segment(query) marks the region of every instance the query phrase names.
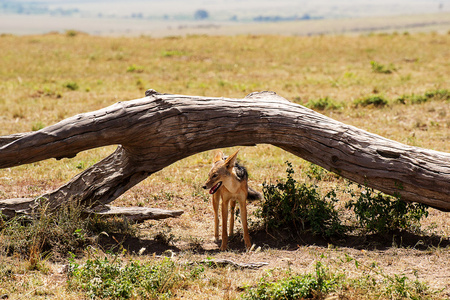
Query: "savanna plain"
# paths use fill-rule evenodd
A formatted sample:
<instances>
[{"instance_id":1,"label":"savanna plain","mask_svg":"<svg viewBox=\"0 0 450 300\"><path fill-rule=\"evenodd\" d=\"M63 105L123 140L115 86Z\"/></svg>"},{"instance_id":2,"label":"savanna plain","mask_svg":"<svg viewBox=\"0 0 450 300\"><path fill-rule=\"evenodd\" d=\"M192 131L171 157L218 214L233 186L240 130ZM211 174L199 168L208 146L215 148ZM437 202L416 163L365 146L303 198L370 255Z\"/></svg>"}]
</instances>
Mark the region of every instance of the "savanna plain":
<instances>
[{"instance_id":1,"label":"savanna plain","mask_svg":"<svg viewBox=\"0 0 450 300\"><path fill-rule=\"evenodd\" d=\"M236 234L231 240L227 251L219 251L213 235L213 214L208 193L201 188L207 177L214 151L197 154L182 160L154 174L127 192L113 203L118 206L142 206L185 211L181 217L135 224L121 218L102 219L95 217L82 218L81 208L70 204L57 214L46 215L44 207L40 218L33 220L0 218L0 298L5 299L300 299L448 299L450 295L450 215L429 207L420 217L409 216L408 222L394 222L386 228L369 227L347 203L363 199L376 203L386 199L396 200L355 184L271 145L258 145L254 147L240 147L239 160L249 170L249 185L264 194L266 199L248 204L251 236L255 247L250 251L245 251L239 220ZM115 37L97 37L74 31L34 36L0 35L0 135L38 130L74 115L103 108L117 102L141 98L149 87L162 93L241 98L252 92L270 90L291 101L308 107L337 120L402 143L450 153L450 34L404 32L353 36L338 35L308 37L252 35L231 36ZM83 170L101 160L114 150L115 145L80 153L72 159L50 160L0 170L0 199L35 197L58 187ZM341 225L322 231L310 226L313 222L307 218L290 225L279 220L268 220L263 211L271 192L289 182L308 192L308 197L324 202ZM267 263L254 269L214 263L218 258L240 263ZM228 154L237 149L223 149Z\"/></svg>"}]
</instances>

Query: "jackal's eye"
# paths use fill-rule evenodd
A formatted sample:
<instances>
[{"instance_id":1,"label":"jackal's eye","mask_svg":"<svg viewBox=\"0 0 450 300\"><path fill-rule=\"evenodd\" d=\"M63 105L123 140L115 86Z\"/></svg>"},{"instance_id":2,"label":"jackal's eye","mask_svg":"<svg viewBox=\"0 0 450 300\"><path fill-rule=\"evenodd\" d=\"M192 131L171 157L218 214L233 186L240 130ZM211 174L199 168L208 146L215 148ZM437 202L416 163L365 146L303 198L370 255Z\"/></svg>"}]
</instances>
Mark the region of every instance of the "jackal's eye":
<instances>
[{"instance_id":1,"label":"jackal's eye","mask_svg":"<svg viewBox=\"0 0 450 300\"><path fill-rule=\"evenodd\" d=\"M212 177L212 178L216 178L218 175L217 174L213 174Z\"/></svg>"}]
</instances>

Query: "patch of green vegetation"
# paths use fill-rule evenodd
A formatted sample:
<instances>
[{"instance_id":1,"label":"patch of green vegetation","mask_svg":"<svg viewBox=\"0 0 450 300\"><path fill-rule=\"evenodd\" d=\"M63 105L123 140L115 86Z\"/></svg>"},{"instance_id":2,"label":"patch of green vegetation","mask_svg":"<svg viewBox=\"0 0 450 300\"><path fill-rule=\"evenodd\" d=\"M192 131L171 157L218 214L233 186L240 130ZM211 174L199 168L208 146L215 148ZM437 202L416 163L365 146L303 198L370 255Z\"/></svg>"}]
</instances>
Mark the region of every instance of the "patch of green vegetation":
<instances>
[{"instance_id":1,"label":"patch of green vegetation","mask_svg":"<svg viewBox=\"0 0 450 300\"><path fill-rule=\"evenodd\" d=\"M396 103L405 104L419 104L427 102L433 100L440 100L449 101L450 99L450 92L446 89L436 89L438 90L428 91L423 94L425 95L415 95L417 94L403 95L396 99Z\"/></svg>"},{"instance_id":2,"label":"patch of green vegetation","mask_svg":"<svg viewBox=\"0 0 450 300\"><path fill-rule=\"evenodd\" d=\"M66 30L65 35L66 33L66 36L70 37L74 37L78 35L80 33L76 30Z\"/></svg>"},{"instance_id":3,"label":"patch of green vegetation","mask_svg":"<svg viewBox=\"0 0 450 300\"><path fill-rule=\"evenodd\" d=\"M50 255L58 257L64 257L70 252L76 252L81 251L88 245L93 243L95 239L95 235L101 232L105 234L116 232L133 236L136 232L131 225L126 219L106 218L102 218L95 216L86 218L83 207L75 201L69 201L61 206L58 210L52 211L48 206L48 200L41 198L35 213L31 216L17 216L2 222L0 229L0 254L16 255L27 258L31 261L37 262L43 257Z\"/></svg>"},{"instance_id":4,"label":"patch of green vegetation","mask_svg":"<svg viewBox=\"0 0 450 300\"><path fill-rule=\"evenodd\" d=\"M389 102L384 97L376 95L372 96L356 100L354 103L356 107L361 106L365 107L368 106L372 106L377 107L377 108L386 106Z\"/></svg>"},{"instance_id":5,"label":"patch of green vegetation","mask_svg":"<svg viewBox=\"0 0 450 300\"><path fill-rule=\"evenodd\" d=\"M327 237L344 235L350 228L342 224L346 221L339 218L340 214L334 205L338 202L336 190L333 189L324 196L321 196L316 185L299 184L293 177L294 172L291 163L287 162L288 167L286 171L287 177L285 181L279 181L275 184L263 184L264 199L256 213L257 217L261 218L267 229L283 229L288 228L294 232L309 231L313 234ZM414 232L420 232L420 220L428 216L427 206L419 203L410 203L403 201L398 197L389 196L380 192L376 193L372 188L358 186L357 192L351 189L345 191L353 198L345 204L345 208L353 211L357 219L356 229L360 228L367 233L388 233L397 230L404 230ZM311 166L307 171L308 179L323 180L328 173L323 168Z\"/></svg>"},{"instance_id":6,"label":"patch of green vegetation","mask_svg":"<svg viewBox=\"0 0 450 300\"><path fill-rule=\"evenodd\" d=\"M310 100L307 102L305 106L312 109L321 110L336 110L342 108L342 104L340 104L333 100L327 96L327 97L322 98L315 100Z\"/></svg>"},{"instance_id":7,"label":"patch of green vegetation","mask_svg":"<svg viewBox=\"0 0 450 300\"><path fill-rule=\"evenodd\" d=\"M324 266L318 261L315 266L315 273L313 274L308 273L303 275L287 274L287 278L273 282L268 281L268 276L263 277L255 288L248 288L242 296L242 299L251 300L261 300L268 299L273 300L318 299L322 299L331 292L336 290L342 281L343 276L333 274Z\"/></svg>"},{"instance_id":8,"label":"patch of green vegetation","mask_svg":"<svg viewBox=\"0 0 450 300\"><path fill-rule=\"evenodd\" d=\"M17 216L9 220L5 221L0 231L0 253L13 254L28 258L33 266L40 260L41 255L49 254L54 255L63 255L69 251L78 251L88 244L86 237L86 229L87 225L85 220L81 218L82 210L75 204L65 205L55 213L50 213L48 209L48 204L46 200L42 198L35 215L32 218L24 216Z\"/></svg>"},{"instance_id":9,"label":"patch of green vegetation","mask_svg":"<svg viewBox=\"0 0 450 300\"><path fill-rule=\"evenodd\" d=\"M410 94L412 95L404 95L396 99L395 103L406 104L408 103L413 104L419 104L428 101L428 98L424 96L420 95Z\"/></svg>"},{"instance_id":10,"label":"patch of green vegetation","mask_svg":"<svg viewBox=\"0 0 450 300\"><path fill-rule=\"evenodd\" d=\"M377 73L386 74L390 74L397 70L397 68L392 64L390 64L387 66L374 61L371 61L371 67L373 72Z\"/></svg>"},{"instance_id":11,"label":"patch of green vegetation","mask_svg":"<svg viewBox=\"0 0 450 300\"><path fill-rule=\"evenodd\" d=\"M170 57L179 56L183 56L187 55L187 53L183 51L175 50L166 50L161 53L161 55L164 57Z\"/></svg>"},{"instance_id":12,"label":"patch of green vegetation","mask_svg":"<svg viewBox=\"0 0 450 300\"><path fill-rule=\"evenodd\" d=\"M312 180L321 181L328 180L332 178L338 177L338 175L328 171L325 169L315 164L311 163L309 163L305 173L308 178L308 179Z\"/></svg>"},{"instance_id":13,"label":"patch of green vegetation","mask_svg":"<svg viewBox=\"0 0 450 300\"><path fill-rule=\"evenodd\" d=\"M42 129L45 128L45 125L40 121L33 123L31 130L33 131L37 131Z\"/></svg>"},{"instance_id":14,"label":"patch of green vegetation","mask_svg":"<svg viewBox=\"0 0 450 300\"><path fill-rule=\"evenodd\" d=\"M355 213L361 228L367 232L372 233L384 233L396 230L403 230L418 231L420 228L420 220L428 215L427 205L419 203L411 203L403 201L398 197L393 197L385 195L379 192L375 193L373 189L366 187L357 195L357 200L351 200L346 204L346 208L352 209ZM356 196L352 191L352 196Z\"/></svg>"},{"instance_id":15,"label":"patch of green vegetation","mask_svg":"<svg viewBox=\"0 0 450 300\"><path fill-rule=\"evenodd\" d=\"M79 86L77 82L76 82L70 81L72 82L67 82L63 84L64 87L70 90L74 91L79 89Z\"/></svg>"},{"instance_id":16,"label":"patch of green vegetation","mask_svg":"<svg viewBox=\"0 0 450 300\"><path fill-rule=\"evenodd\" d=\"M333 190L323 197L319 194L317 186L298 183L293 177L294 171L290 162L285 162L288 166L286 170L287 178L285 181L278 181L277 184L263 184L263 188L264 198L262 202L261 207L257 212L257 216L261 217L266 227L271 229L290 228L296 232L305 231L309 231L316 235L322 235L328 237L345 233L346 227L342 225L339 219L339 212L335 209L334 203L338 201Z\"/></svg>"},{"instance_id":17,"label":"patch of green vegetation","mask_svg":"<svg viewBox=\"0 0 450 300\"><path fill-rule=\"evenodd\" d=\"M281 278L277 280L270 280L270 272L261 278L258 284L252 287L247 287L241 298L246 300L267 299L273 300L318 299L342 299L377 299L408 299L412 300L427 299L436 299L432 296L438 292L433 291L424 283L419 281L416 274L416 279L411 279L403 274L388 275L374 264L367 266L361 264L356 260L347 255L345 259L340 259L345 263L353 262L356 268L365 270L365 275L355 278L350 278L343 273L331 270L320 262L315 262L315 273L296 274L289 271Z\"/></svg>"},{"instance_id":18,"label":"patch of green vegetation","mask_svg":"<svg viewBox=\"0 0 450 300\"><path fill-rule=\"evenodd\" d=\"M129 66L128 67L126 71L126 72L133 73L140 73L144 72L144 67L135 65L136 64L133 64Z\"/></svg>"},{"instance_id":19,"label":"patch of green vegetation","mask_svg":"<svg viewBox=\"0 0 450 300\"><path fill-rule=\"evenodd\" d=\"M112 299L169 299L173 294L175 288L181 285L184 279L193 276L198 276L198 272L184 272L171 260L167 258L158 262L144 263L133 261L126 263L122 262L119 258L115 257L111 260L105 257L104 259L89 259L82 265L77 264L73 258L69 261L69 267L68 284L70 289L78 289L84 291L89 298Z\"/></svg>"},{"instance_id":20,"label":"patch of green vegetation","mask_svg":"<svg viewBox=\"0 0 450 300\"><path fill-rule=\"evenodd\" d=\"M450 100L450 91L446 89L436 89L438 90L430 91L426 92L425 95L428 99L447 100L447 101Z\"/></svg>"}]
</instances>

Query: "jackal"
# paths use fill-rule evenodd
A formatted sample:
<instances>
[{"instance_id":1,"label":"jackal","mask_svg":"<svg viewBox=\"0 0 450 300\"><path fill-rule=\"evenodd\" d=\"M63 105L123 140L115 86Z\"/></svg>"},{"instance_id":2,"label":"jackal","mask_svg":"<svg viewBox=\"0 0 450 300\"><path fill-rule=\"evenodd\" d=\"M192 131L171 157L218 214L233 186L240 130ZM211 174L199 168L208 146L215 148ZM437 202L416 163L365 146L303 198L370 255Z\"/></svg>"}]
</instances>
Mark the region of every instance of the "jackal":
<instances>
[{"instance_id":1,"label":"jackal","mask_svg":"<svg viewBox=\"0 0 450 300\"><path fill-rule=\"evenodd\" d=\"M246 199L255 200L261 198L261 194L248 187L248 174L245 168L236 162L238 151L228 157L224 157L223 152L219 150L215 155L213 161L213 165L209 173L209 177L203 187L205 189L209 189L209 193L212 194L212 201L214 212L215 230L214 232L216 241L219 241L219 220L218 211L220 200L222 198L222 241L220 250L226 250L228 238L227 228L228 210L230 206L230 220L229 229L230 235L233 235L234 223L234 216L236 201L240 202L239 203L241 220L243 229L243 235L246 248L250 250L251 244L250 236L248 232L247 219Z\"/></svg>"}]
</instances>

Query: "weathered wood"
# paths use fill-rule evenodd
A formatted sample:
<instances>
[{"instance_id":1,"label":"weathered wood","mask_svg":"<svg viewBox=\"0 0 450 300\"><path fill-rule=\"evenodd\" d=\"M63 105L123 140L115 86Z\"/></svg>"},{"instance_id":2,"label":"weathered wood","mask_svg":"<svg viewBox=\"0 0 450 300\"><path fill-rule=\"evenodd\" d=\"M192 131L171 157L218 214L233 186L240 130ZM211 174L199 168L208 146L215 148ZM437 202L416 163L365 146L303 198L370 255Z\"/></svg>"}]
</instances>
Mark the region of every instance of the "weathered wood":
<instances>
[{"instance_id":1,"label":"weathered wood","mask_svg":"<svg viewBox=\"0 0 450 300\"><path fill-rule=\"evenodd\" d=\"M406 145L382 137L332 119L299 105L290 102L272 92L253 93L242 99L233 99L161 94L149 90L145 98L118 103L100 110L77 115L35 132L3 137L0 141L6 141L0 148L0 169L52 158L73 157L80 151L113 144L120 145L113 154L82 172L65 185L43 196L49 200L52 207L57 207L64 201L75 199L88 206L110 203L127 190L150 175L179 160L199 152L222 147L255 145L261 143L272 144L358 183L364 184L391 195L398 194L403 200L423 203L450 212L450 154Z\"/></svg>"},{"instance_id":2,"label":"weathered wood","mask_svg":"<svg viewBox=\"0 0 450 300\"><path fill-rule=\"evenodd\" d=\"M87 212L97 215L104 216L122 216L127 218L133 221L140 222L147 220L157 220L169 218L177 217L183 214L183 211L179 210L175 211L154 208L138 207L118 207L106 205L100 207L96 207L93 209L87 210Z\"/></svg>"},{"instance_id":3,"label":"weathered wood","mask_svg":"<svg viewBox=\"0 0 450 300\"><path fill-rule=\"evenodd\" d=\"M230 266L237 269L256 269L269 265L269 263L263 262L258 262L240 263L227 259L207 259L205 260L193 262L189 262L190 265L196 265L200 264L202 265L206 265L210 267L218 267L216 268Z\"/></svg>"},{"instance_id":4,"label":"weathered wood","mask_svg":"<svg viewBox=\"0 0 450 300\"><path fill-rule=\"evenodd\" d=\"M93 214L101 216L123 216L133 221L140 222L151 219L154 220L177 217L183 214L183 211L179 210L174 211L155 208L141 207L118 207L107 205L102 205L89 209L85 209L84 212L88 214ZM39 202L34 198L15 198L13 199L0 200L0 212L8 218L11 218L18 214L30 214L30 208L36 208Z\"/></svg>"}]
</instances>

